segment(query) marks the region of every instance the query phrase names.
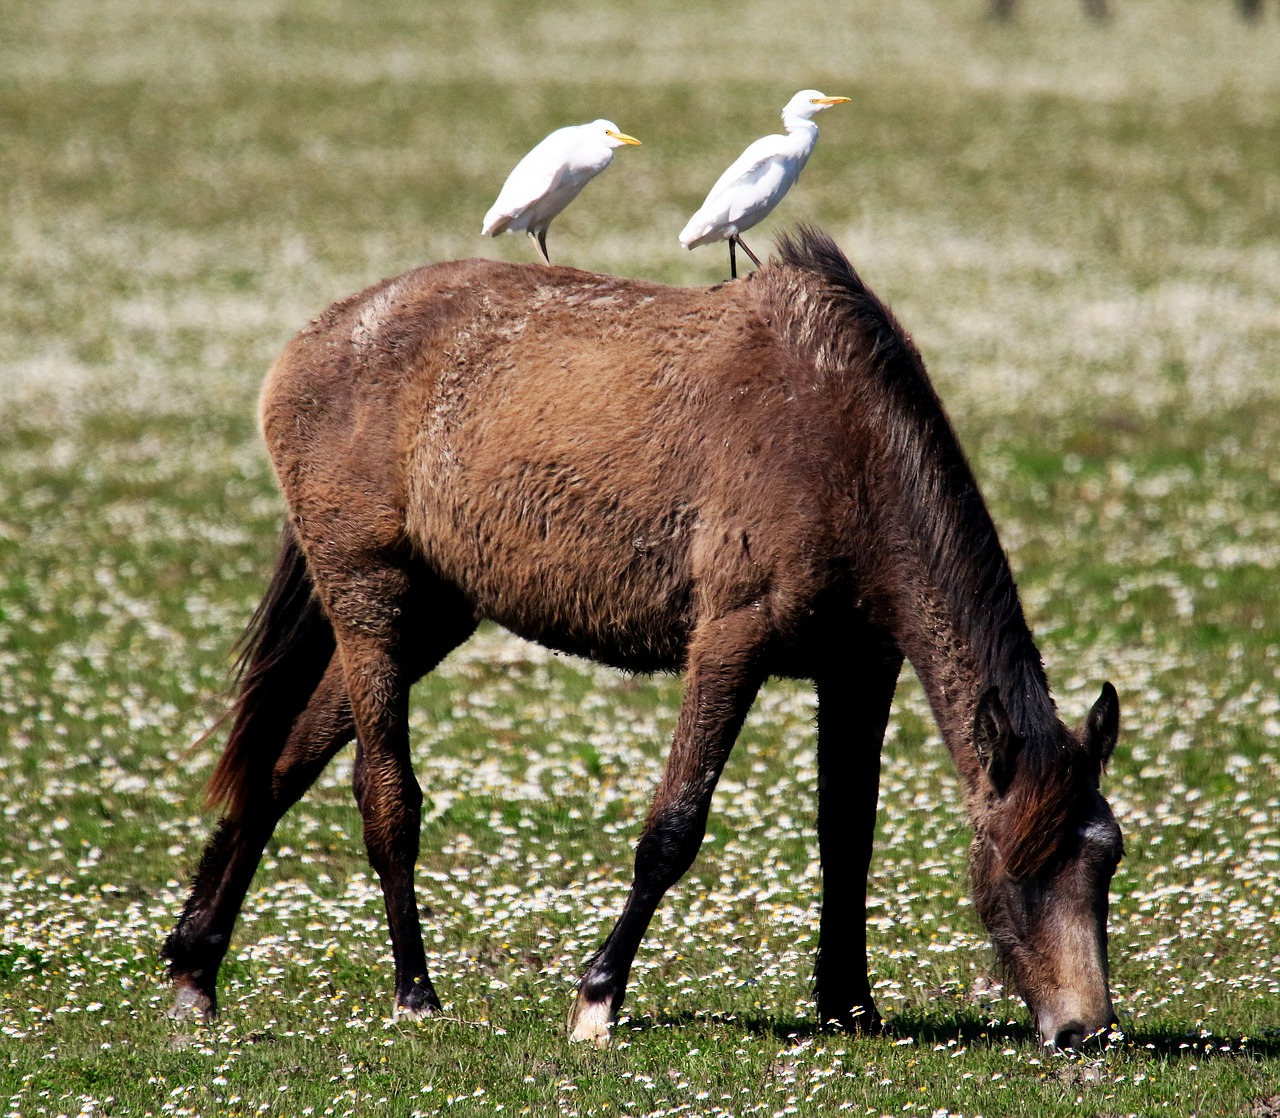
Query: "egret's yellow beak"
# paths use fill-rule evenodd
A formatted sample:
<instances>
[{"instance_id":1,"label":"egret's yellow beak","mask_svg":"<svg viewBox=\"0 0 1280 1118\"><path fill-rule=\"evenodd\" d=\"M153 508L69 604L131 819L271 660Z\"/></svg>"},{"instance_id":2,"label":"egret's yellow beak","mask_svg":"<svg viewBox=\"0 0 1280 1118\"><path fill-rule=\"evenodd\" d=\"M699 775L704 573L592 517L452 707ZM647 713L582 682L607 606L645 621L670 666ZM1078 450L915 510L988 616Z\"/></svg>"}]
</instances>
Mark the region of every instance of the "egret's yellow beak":
<instances>
[{"instance_id":1,"label":"egret's yellow beak","mask_svg":"<svg viewBox=\"0 0 1280 1118\"><path fill-rule=\"evenodd\" d=\"M641 141L629 135L606 129L606 134L623 143L628 145L641 146Z\"/></svg>"},{"instance_id":2,"label":"egret's yellow beak","mask_svg":"<svg viewBox=\"0 0 1280 1118\"><path fill-rule=\"evenodd\" d=\"M851 99L847 97L834 96L836 97L824 97L812 99L811 103L826 105L830 106L849 102Z\"/></svg>"}]
</instances>

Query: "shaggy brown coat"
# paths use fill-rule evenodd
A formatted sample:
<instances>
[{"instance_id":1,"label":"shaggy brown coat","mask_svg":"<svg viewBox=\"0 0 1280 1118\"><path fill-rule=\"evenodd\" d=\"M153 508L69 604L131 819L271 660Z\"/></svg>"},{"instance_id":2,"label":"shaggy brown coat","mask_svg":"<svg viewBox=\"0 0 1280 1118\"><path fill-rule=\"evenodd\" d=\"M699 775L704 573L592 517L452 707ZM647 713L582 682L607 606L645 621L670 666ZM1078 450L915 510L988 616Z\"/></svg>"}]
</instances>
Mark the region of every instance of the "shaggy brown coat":
<instances>
[{"instance_id":1,"label":"shaggy brown coat","mask_svg":"<svg viewBox=\"0 0 1280 1118\"><path fill-rule=\"evenodd\" d=\"M781 243L780 259L744 281L693 291L558 268L466 261L421 268L333 306L291 341L264 386L261 424L291 513L276 575L250 630L232 734L210 788L227 813L207 850L182 919L165 946L178 990L175 1010L214 1012L216 974L245 891L273 825L353 732L358 741L355 781L370 859L383 884L396 962L398 1012L431 1012L439 1003L427 976L413 883L421 794L408 762L407 690L487 617L537 642L635 671L682 670L688 683L666 770L637 848L634 886L617 925L586 970L569 1023L575 1037L602 1041L619 1009L634 953L660 898L696 857L715 783L757 689L770 674L813 679L819 694L819 836L825 884L816 985L820 1017L867 1028L878 1024L865 964L865 889L877 799L879 752L902 657L917 671L967 790L977 906L1047 1041L1070 1045L1111 1022L1106 956L1107 890L1121 838L1097 784L1118 732L1118 703L1108 684L1079 736L1060 723L994 527L913 343L827 237L808 230Z\"/></svg>"}]
</instances>

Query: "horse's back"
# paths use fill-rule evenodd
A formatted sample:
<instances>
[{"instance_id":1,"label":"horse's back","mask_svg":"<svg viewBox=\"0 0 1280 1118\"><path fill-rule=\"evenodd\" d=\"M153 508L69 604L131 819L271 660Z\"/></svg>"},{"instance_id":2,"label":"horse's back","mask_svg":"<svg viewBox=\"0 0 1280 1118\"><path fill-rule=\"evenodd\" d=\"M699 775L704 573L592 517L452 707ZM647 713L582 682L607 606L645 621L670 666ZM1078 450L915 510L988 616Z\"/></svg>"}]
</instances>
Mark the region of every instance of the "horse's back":
<instances>
[{"instance_id":1,"label":"horse's back","mask_svg":"<svg viewBox=\"0 0 1280 1118\"><path fill-rule=\"evenodd\" d=\"M675 666L696 619L762 599L803 595L805 542L819 524L816 490L825 471L813 457L825 442L809 379L767 324L745 283L697 291L568 270L470 261L419 269L335 306L292 341L264 389L264 429L291 508L305 520L321 516L326 534L344 546L363 533L370 549L405 543L435 574L463 591L479 613L535 639L634 667Z\"/></svg>"}]
</instances>

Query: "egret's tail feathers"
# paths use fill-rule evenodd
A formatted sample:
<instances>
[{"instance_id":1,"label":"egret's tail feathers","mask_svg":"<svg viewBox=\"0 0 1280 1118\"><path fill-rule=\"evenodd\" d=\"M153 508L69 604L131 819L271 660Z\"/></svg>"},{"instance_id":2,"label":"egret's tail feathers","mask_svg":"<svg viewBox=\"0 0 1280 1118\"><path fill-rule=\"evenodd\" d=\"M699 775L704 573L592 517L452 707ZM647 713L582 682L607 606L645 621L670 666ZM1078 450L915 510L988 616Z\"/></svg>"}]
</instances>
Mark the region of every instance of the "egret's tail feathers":
<instances>
[{"instance_id":1,"label":"egret's tail feathers","mask_svg":"<svg viewBox=\"0 0 1280 1118\"><path fill-rule=\"evenodd\" d=\"M508 230L514 215L501 213L490 210L485 216L482 228L482 235L494 237Z\"/></svg>"},{"instance_id":2,"label":"egret's tail feathers","mask_svg":"<svg viewBox=\"0 0 1280 1118\"><path fill-rule=\"evenodd\" d=\"M679 236L680 243L688 250L721 238L721 234L715 225L696 214L690 220Z\"/></svg>"}]
</instances>

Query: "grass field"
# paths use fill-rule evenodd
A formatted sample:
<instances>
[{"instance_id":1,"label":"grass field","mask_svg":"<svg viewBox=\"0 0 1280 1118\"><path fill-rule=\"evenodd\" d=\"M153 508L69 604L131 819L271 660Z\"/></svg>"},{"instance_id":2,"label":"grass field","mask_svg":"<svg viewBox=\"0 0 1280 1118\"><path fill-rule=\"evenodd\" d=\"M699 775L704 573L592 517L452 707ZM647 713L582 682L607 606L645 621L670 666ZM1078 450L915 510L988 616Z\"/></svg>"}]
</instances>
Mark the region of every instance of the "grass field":
<instances>
[{"instance_id":1,"label":"grass field","mask_svg":"<svg viewBox=\"0 0 1280 1118\"><path fill-rule=\"evenodd\" d=\"M1280 1114L1280 152L1280 22L1245 27L1227 0L1116 0L1116 19L1095 26L1068 0L1027 0L1015 25L989 23L978 0L656 2L476 0L464 5L298 0L7 0L0 58L0 1103L10 1115L278 1114L983 1115ZM213 1028L171 1024L159 953L210 825L200 795L221 741L192 745L220 713L230 650L266 582L283 511L252 418L262 372L289 335L333 299L424 261L473 254L532 260L524 238L481 241L479 220L514 161L551 127L604 115L641 139L551 229L556 261L690 285L724 278L723 250L681 251L675 235L722 167L808 84L854 101L821 117L823 138L800 184L754 242L801 218L829 228L918 339L1000 525L1064 715L1080 718L1107 677L1121 692L1125 732L1105 786L1127 838L1111 901L1112 978L1122 1032L1083 1056L1042 1051L1019 1001L1005 997L968 895L959 787L914 678L904 677L887 745L872 895L873 980L890 1032L871 1041L815 1030L809 987L818 911L812 695L776 682L763 692L718 790L703 856L661 909L641 951L615 1045L604 1053L567 1045L561 1027L578 971L618 911L679 698L676 680L630 679L485 631L414 692L415 765L429 801L418 872L432 966L447 1017L420 1025L392 1024L390 954L377 884L365 863L346 752L276 833L222 973L223 1016Z\"/></svg>"}]
</instances>

